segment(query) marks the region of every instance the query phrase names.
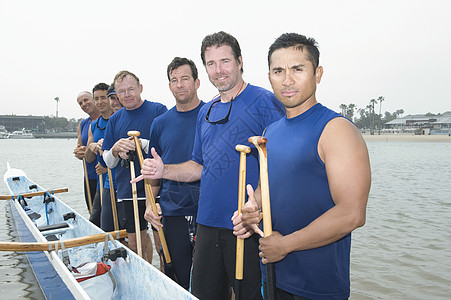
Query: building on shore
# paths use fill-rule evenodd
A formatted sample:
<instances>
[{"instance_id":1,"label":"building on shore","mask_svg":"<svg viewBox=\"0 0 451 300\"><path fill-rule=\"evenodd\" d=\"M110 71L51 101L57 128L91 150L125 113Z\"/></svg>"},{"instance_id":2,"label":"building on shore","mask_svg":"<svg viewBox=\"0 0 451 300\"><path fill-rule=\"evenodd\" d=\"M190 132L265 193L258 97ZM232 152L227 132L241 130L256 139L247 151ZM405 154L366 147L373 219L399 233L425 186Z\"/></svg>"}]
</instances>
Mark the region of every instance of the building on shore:
<instances>
[{"instance_id":1,"label":"building on shore","mask_svg":"<svg viewBox=\"0 0 451 300\"><path fill-rule=\"evenodd\" d=\"M404 117L398 118L386 123L383 131L389 133L413 133L421 135L451 135L451 111L448 111L440 115L420 115L422 114L414 115L408 115Z\"/></svg>"},{"instance_id":2,"label":"building on shore","mask_svg":"<svg viewBox=\"0 0 451 300\"><path fill-rule=\"evenodd\" d=\"M7 131L11 132L25 128L32 131L34 133L43 133L45 130L45 122L43 116L32 116L4 115L0 115L0 125L3 125Z\"/></svg>"},{"instance_id":3,"label":"building on shore","mask_svg":"<svg viewBox=\"0 0 451 300\"><path fill-rule=\"evenodd\" d=\"M16 131L26 130L30 131L33 136L37 138L77 138L77 131L78 121L76 124L74 120L70 120L69 125L63 128L54 128L50 125L46 123L46 118L48 121L48 117L40 116L32 116L4 115L0 115L0 125L3 130L7 133L12 133ZM6 133L4 137L5 139L8 135Z\"/></svg>"}]
</instances>

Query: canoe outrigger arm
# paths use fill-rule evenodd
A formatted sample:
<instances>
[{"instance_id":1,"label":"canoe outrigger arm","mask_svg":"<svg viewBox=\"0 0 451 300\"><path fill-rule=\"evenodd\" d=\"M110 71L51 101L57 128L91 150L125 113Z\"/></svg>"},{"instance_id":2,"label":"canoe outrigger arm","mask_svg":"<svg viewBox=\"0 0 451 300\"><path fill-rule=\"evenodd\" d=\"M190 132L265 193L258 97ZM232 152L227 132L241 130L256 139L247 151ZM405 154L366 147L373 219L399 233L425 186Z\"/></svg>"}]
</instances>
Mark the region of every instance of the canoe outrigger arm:
<instances>
[{"instance_id":1,"label":"canoe outrigger arm","mask_svg":"<svg viewBox=\"0 0 451 300\"><path fill-rule=\"evenodd\" d=\"M127 235L126 230L121 230L119 231L115 231L98 234L89 236L57 241L47 242L0 242L0 251L11 251L24 252L47 251L58 251L58 249L65 249L75 247L107 241L109 239L116 239L125 238Z\"/></svg>"},{"instance_id":2,"label":"canoe outrigger arm","mask_svg":"<svg viewBox=\"0 0 451 300\"><path fill-rule=\"evenodd\" d=\"M12 200L16 199L21 196L23 198L27 198L36 196L45 195L46 193L53 194L59 193L68 192L68 188L59 188L61 189L47 190L35 192L26 193L17 195L0 195L0 200Z\"/></svg>"}]
</instances>

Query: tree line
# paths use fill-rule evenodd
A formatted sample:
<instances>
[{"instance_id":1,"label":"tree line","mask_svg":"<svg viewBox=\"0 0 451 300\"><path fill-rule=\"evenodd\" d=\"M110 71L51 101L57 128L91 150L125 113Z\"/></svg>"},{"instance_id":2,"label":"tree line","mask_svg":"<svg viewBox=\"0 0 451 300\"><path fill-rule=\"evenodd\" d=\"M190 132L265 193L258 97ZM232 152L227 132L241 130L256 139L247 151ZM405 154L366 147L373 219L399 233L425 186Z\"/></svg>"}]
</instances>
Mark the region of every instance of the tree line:
<instances>
[{"instance_id":1,"label":"tree line","mask_svg":"<svg viewBox=\"0 0 451 300\"><path fill-rule=\"evenodd\" d=\"M404 115L404 109L399 109L391 113L386 110L382 116L382 104L385 100L385 96L379 96L378 98L374 98L370 100L369 104L364 108L359 108L354 104L340 104L340 113L347 118L353 121L359 129L369 129L371 134L374 134L374 130L380 130L384 124Z\"/></svg>"},{"instance_id":2,"label":"tree line","mask_svg":"<svg viewBox=\"0 0 451 300\"><path fill-rule=\"evenodd\" d=\"M81 119L77 120L73 118L69 119L62 117L48 116L44 116L45 127L44 130L46 132L76 132L78 127L78 124L83 120Z\"/></svg>"}]
</instances>

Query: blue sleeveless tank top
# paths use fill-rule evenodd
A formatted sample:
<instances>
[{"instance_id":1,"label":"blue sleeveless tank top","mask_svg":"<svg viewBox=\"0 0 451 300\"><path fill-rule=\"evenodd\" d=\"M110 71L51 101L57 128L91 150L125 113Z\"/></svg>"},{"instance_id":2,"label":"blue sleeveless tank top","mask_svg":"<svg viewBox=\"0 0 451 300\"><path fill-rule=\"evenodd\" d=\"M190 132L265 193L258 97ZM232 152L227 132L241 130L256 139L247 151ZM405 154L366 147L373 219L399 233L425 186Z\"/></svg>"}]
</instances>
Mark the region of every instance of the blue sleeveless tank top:
<instances>
[{"instance_id":1,"label":"blue sleeveless tank top","mask_svg":"<svg viewBox=\"0 0 451 300\"><path fill-rule=\"evenodd\" d=\"M330 120L342 116L320 104L316 104L303 114L291 119L284 118L270 125L265 132L267 139L268 166L272 220L273 230L285 235L292 233L305 227L335 205L330 193L325 167L317 151L319 139L325 127ZM351 238L350 234L340 240L323 247L290 253L281 261L276 263L276 278L278 287L295 295L315 299L344 299L349 297L349 270ZM263 277L266 282L265 267L262 267Z\"/></svg>"}]
</instances>

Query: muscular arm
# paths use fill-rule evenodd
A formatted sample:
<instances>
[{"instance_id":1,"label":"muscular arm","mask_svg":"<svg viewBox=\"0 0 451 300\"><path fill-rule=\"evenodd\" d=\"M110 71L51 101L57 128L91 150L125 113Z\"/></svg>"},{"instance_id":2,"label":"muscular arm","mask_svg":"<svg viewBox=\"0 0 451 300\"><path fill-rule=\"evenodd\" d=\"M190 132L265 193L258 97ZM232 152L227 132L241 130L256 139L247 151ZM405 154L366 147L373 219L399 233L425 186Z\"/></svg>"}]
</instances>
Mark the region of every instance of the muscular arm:
<instances>
[{"instance_id":1,"label":"muscular arm","mask_svg":"<svg viewBox=\"0 0 451 300\"><path fill-rule=\"evenodd\" d=\"M191 160L178 164L169 164L164 166L163 177L161 178L182 182L190 182L197 181L201 179L201 174L203 166L192 160Z\"/></svg>"},{"instance_id":2,"label":"muscular arm","mask_svg":"<svg viewBox=\"0 0 451 300\"><path fill-rule=\"evenodd\" d=\"M142 175L136 178L133 182L139 181L143 179L167 179L175 181L184 182L191 182L200 180L203 166L192 160L177 164L171 164L165 165L162 160L153 147L151 149L152 159L145 159L141 171Z\"/></svg>"},{"instance_id":3,"label":"muscular arm","mask_svg":"<svg viewBox=\"0 0 451 300\"><path fill-rule=\"evenodd\" d=\"M371 182L371 174L368 154L365 142L356 127L344 118L336 118L329 122L320 138L318 146L318 152L325 165L331 193L335 206L320 216L306 227L286 236L282 236L277 233L273 236L261 240L261 257L266 257L263 262L271 262L280 260L290 252L315 248L329 244L338 240L357 228L363 226L365 222L366 208ZM264 248L272 244L270 248Z\"/></svg>"}]
</instances>

